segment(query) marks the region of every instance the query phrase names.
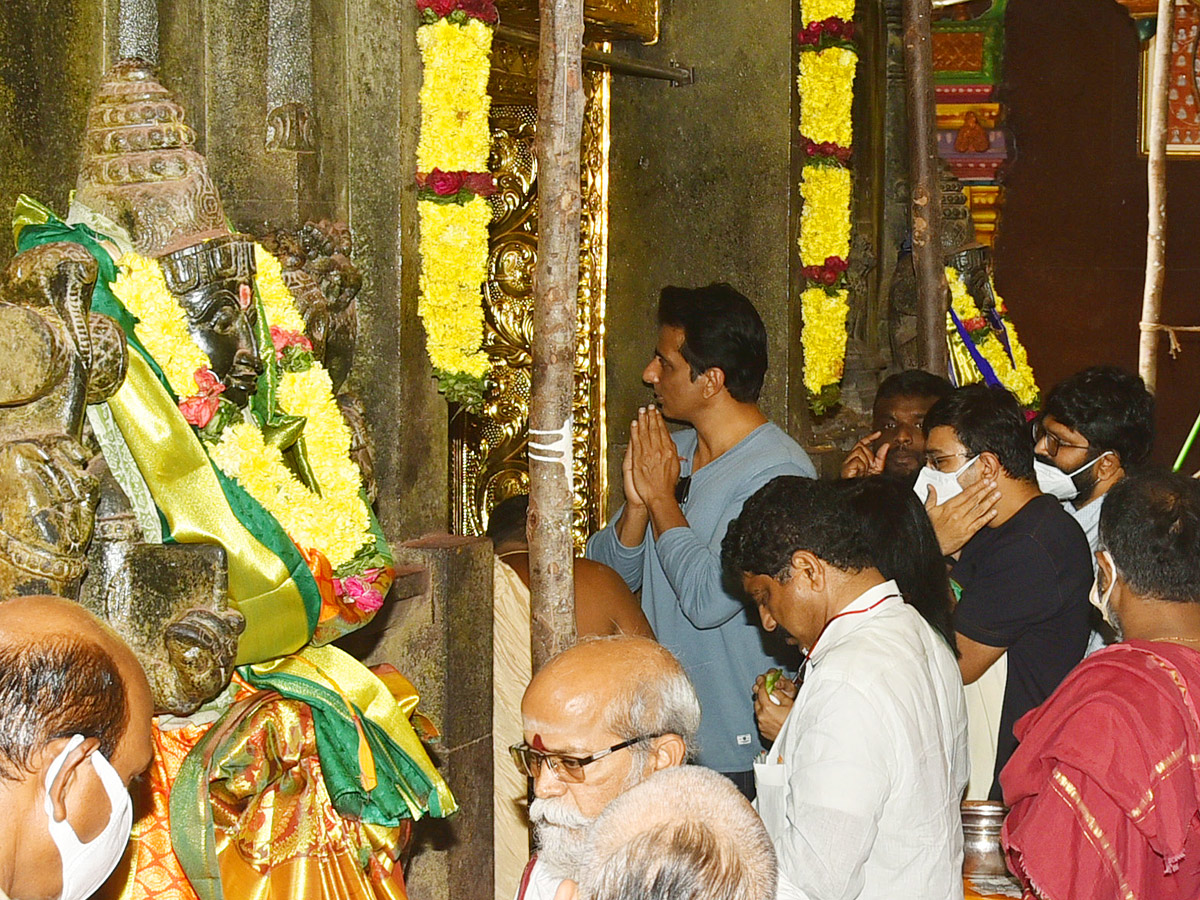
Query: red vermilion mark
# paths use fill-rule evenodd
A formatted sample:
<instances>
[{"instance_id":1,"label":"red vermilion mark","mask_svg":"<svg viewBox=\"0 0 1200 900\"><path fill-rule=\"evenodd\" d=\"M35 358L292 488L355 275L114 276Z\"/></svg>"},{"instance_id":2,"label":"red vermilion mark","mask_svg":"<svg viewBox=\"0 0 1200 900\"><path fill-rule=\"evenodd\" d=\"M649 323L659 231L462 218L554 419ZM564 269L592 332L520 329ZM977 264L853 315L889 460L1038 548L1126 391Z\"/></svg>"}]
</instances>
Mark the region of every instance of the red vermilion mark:
<instances>
[{"instance_id":1,"label":"red vermilion mark","mask_svg":"<svg viewBox=\"0 0 1200 900\"><path fill-rule=\"evenodd\" d=\"M546 748L542 740L540 734L535 734L533 740L530 745L532 749L545 752Z\"/></svg>"}]
</instances>

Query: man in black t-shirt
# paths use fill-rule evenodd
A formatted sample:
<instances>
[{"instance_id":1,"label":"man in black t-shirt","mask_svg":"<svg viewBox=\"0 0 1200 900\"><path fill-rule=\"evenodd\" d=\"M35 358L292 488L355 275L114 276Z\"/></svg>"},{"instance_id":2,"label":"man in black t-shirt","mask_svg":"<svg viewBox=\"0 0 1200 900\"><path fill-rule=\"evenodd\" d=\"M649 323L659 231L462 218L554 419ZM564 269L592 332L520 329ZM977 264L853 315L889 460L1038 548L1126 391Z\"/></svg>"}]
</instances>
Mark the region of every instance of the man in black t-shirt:
<instances>
[{"instance_id":1,"label":"man in black t-shirt","mask_svg":"<svg viewBox=\"0 0 1200 900\"><path fill-rule=\"evenodd\" d=\"M927 467L917 481L918 495L924 498L944 553L956 556L951 574L963 591L954 616L964 684L972 684L1007 652L1007 678L997 740L995 778L1017 746L1012 727L1018 718L1043 702L1084 655L1088 638L1088 596L1093 577L1087 540L1079 526L1051 496L1040 493L1034 473L1033 435L1015 398L1005 390L971 384L937 403L925 417ZM997 779L990 790L993 800L1001 797ZM962 496L950 504L941 505L961 490ZM980 515L972 507L990 507L990 511Z\"/></svg>"}]
</instances>

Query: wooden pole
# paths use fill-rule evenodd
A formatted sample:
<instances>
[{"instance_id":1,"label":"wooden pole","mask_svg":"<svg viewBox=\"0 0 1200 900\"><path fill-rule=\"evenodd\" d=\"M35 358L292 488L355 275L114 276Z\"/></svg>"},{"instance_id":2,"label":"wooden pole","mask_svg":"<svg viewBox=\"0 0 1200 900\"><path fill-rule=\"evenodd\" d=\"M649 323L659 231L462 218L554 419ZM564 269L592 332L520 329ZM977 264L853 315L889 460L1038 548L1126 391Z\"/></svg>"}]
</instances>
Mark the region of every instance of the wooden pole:
<instances>
[{"instance_id":1,"label":"wooden pole","mask_svg":"<svg viewBox=\"0 0 1200 900\"><path fill-rule=\"evenodd\" d=\"M932 15L932 0L904 0L903 15L907 105L909 126L910 174L912 189L912 244L918 291L918 351L920 368L945 377L947 371L946 318L948 294L941 243L941 199L938 176L931 31Z\"/></svg>"},{"instance_id":2,"label":"wooden pole","mask_svg":"<svg viewBox=\"0 0 1200 900\"><path fill-rule=\"evenodd\" d=\"M1169 76L1174 17L1174 0L1159 0L1156 28L1156 43L1150 87L1150 117L1148 137L1148 225L1145 280L1140 328L1139 359L1139 373L1150 392L1156 391L1158 348L1161 336L1153 326L1160 324L1162 293L1165 275L1167 209L1166 158Z\"/></svg>"},{"instance_id":3,"label":"wooden pole","mask_svg":"<svg viewBox=\"0 0 1200 900\"><path fill-rule=\"evenodd\" d=\"M540 20L537 141L539 216L538 252L534 289L533 375L530 408L530 504L528 524L532 602L532 652L535 671L575 641L572 520L573 493L572 440L581 200L580 158L585 98L582 78L583 0L539 0Z\"/></svg>"}]
</instances>

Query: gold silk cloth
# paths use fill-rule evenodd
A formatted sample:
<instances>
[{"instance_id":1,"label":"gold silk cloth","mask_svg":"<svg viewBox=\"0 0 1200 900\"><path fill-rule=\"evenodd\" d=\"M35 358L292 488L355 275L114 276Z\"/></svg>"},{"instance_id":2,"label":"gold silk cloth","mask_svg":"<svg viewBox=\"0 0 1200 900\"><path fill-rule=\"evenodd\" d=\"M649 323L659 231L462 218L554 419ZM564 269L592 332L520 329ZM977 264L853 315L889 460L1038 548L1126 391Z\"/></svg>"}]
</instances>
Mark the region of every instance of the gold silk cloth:
<instances>
[{"instance_id":1,"label":"gold silk cloth","mask_svg":"<svg viewBox=\"0 0 1200 900\"><path fill-rule=\"evenodd\" d=\"M411 839L411 822L393 828L367 824L339 815L330 801L317 751L316 735L308 705L254 688L237 678L236 703L248 703L252 710L238 725L239 739L215 761L209 789L223 892L227 900L315 900L319 898L353 898L357 900L407 900L401 858ZM199 900L172 850L169 814L169 794L185 758L212 726L191 723L173 731L154 726L155 758L149 771L133 788L136 816L130 846L121 865L95 898L99 900Z\"/></svg>"}]
</instances>

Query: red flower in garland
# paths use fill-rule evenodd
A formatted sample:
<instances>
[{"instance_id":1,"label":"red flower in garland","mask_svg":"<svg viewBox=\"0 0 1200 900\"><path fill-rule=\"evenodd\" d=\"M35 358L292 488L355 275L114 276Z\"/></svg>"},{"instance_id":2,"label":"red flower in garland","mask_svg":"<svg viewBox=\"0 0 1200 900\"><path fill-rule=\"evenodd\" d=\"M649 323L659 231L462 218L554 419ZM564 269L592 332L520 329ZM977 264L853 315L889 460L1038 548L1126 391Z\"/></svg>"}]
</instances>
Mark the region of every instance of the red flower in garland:
<instances>
[{"instance_id":1,"label":"red flower in garland","mask_svg":"<svg viewBox=\"0 0 1200 900\"><path fill-rule=\"evenodd\" d=\"M433 190L438 196L452 196L458 193L464 183L464 174L460 172L447 172L434 168L426 177L426 186Z\"/></svg>"},{"instance_id":2,"label":"red flower in garland","mask_svg":"<svg viewBox=\"0 0 1200 900\"><path fill-rule=\"evenodd\" d=\"M313 348L311 342L308 337L299 332L284 330L276 326L270 326L270 332L275 351L277 362L283 358L284 350L289 347L298 347L303 350L311 352Z\"/></svg>"},{"instance_id":3,"label":"red flower in garland","mask_svg":"<svg viewBox=\"0 0 1200 900\"><path fill-rule=\"evenodd\" d=\"M458 0L458 8L468 15L478 19L487 24L497 24L499 18L495 3L491 0Z\"/></svg>"},{"instance_id":4,"label":"red flower in garland","mask_svg":"<svg viewBox=\"0 0 1200 900\"><path fill-rule=\"evenodd\" d=\"M455 0L417 0L417 7L420 12L430 8L438 17L446 17L455 9Z\"/></svg>"},{"instance_id":5,"label":"red flower in garland","mask_svg":"<svg viewBox=\"0 0 1200 900\"><path fill-rule=\"evenodd\" d=\"M478 196L486 198L494 195L497 191L497 186L494 177L491 173L463 173L463 186Z\"/></svg>"},{"instance_id":6,"label":"red flower in garland","mask_svg":"<svg viewBox=\"0 0 1200 900\"><path fill-rule=\"evenodd\" d=\"M220 403L219 395L225 390L225 386L219 382L211 371L205 368L196 370L192 377L199 389L197 393L180 401L178 405L181 412L186 421L199 428L205 427L215 415Z\"/></svg>"},{"instance_id":7,"label":"red flower in garland","mask_svg":"<svg viewBox=\"0 0 1200 900\"><path fill-rule=\"evenodd\" d=\"M988 326L985 318L981 317L974 317L972 318L963 320L963 326L969 333L977 331Z\"/></svg>"}]
</instances>

